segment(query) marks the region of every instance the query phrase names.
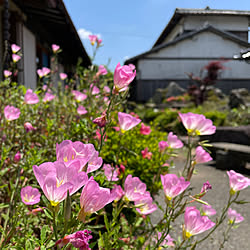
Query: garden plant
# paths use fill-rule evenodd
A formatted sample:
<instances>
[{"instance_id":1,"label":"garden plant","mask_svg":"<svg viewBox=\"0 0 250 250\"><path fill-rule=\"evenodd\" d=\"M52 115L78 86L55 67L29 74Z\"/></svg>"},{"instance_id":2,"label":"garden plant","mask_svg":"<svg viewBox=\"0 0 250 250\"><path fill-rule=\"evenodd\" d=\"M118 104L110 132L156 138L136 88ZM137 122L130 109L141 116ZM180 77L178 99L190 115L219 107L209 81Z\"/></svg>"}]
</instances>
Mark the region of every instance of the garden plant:
<instances>
[{"instance_id":1,"label":"garden plant","mask_svg":"<svg viewBox=\"0 0 250 250\"><path fill-rule=\"evenodd\" d=\"M230 230L234 229L236 224L241 222L244 218L230 207L234 204L240 205L248 202L239 199L239 193L250 185L250 179L232 170L227 172L229 183L227 193L228 201L220 211L213 209L213 204L206 203L206 194L211 188L209 181L205 182L198 194L192 191L192 177L195 172L196 165L212 160L206 148L210 146L207 141L192 140L202 135L211 135L217 130L212 121L203 115L190 112L178 112L177 117L188 138L185 145L174 133L158 131L155 126L143 123L140 117L127 109L126 100L129 93L129 87L136 75L135 65L126 65L122 66L118 63L113 74L102 65L93 65L88 69L81 68L80 64L72 78L68 79L66 74L57 72L57 58L59 53L63 53L58 45L53 44L52 49L55 65L54 70L45 67L37 70L39 81L37 90L27 89L13 81L18 73L16 64L21 58L21 47L12 44L13 61L9 69L4 71L5 80L0 84L1 123L0 130L1 155L0 164L0 249L161 249L165 248L180 249L195 249L202 242L207 240L226 219L228 223L218 249L223 248L224 244L229 238ZM186 160L179 175L171 173L174 162L183 146ZM96 36L89 36L94 49L93 60L103 41ZM160 206L155 198L162 189L164 193L165 207ZM155 224L151 220L151 213L163 214ZM174 226L177 220L181 221L182 228ZM197 233L203 236L196 239Z\"/></svg>"}]
</instances>

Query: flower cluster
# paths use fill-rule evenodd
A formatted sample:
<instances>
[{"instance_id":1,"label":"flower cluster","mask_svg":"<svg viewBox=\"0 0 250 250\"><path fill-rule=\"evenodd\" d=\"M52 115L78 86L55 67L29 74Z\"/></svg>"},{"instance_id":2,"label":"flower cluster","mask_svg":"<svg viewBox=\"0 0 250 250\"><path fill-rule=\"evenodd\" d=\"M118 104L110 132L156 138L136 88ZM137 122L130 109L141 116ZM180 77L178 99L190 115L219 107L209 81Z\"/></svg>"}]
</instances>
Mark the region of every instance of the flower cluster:
<instances>
[{"instance_id":1,"label":"flower cluster","mask_svg":"<svg viewBox=\"0 0 250 250\"><path fill-rule=\"evenodd\" d=\"M157 209L157 205L153 204L153 200L149 192L146 191L147 188L145 183L141 182L139 178L137 177L132 177L132 175L128 175L125 181L124 186L124 199L128 201L134 201L134 203L137 208L136 210L141 214L147 215L153 212Z\"/></svg>"}]
</instances>

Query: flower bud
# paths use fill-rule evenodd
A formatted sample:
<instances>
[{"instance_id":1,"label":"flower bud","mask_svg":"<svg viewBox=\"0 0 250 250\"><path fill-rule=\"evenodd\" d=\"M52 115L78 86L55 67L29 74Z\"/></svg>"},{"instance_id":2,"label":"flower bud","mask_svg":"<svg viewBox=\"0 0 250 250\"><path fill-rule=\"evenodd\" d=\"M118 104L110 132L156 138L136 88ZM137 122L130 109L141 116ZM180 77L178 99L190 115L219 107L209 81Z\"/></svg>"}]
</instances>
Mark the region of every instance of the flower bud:
<instances>
[{"instance_id":1,"label":"flower bud","mask_svg":"<svg viewBox=\"0 0 250 250\"><path fill-rule=\"evenodd\" d=\"M21 158L21 154L19 150L15 155L14 157L14 161L15 163L19 162Z\"/></svg>"}]
</instances>

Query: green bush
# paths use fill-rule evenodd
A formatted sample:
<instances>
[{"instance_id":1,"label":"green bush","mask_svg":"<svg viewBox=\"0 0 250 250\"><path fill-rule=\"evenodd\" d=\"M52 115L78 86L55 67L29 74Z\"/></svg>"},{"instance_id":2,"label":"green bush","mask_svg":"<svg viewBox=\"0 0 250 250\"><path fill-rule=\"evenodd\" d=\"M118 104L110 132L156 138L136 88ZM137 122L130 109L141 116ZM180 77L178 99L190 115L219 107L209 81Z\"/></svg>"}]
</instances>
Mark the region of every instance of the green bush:
<instances>
[{"instance_id":1,"label":"green bush","mask_svg":"<svg viewBox=\"0 0 250 250\"><path fill-rule=\"evenodd\" d=\"M101 155L105 162L110 163L114 162L117 164L123 164L126 169L126 177L129 173L133 176L139 176L142 182L146 183L149 191L155 193L161 188L161 184L159 176L159 170L169 157L170 156L166 154L162 155L159 151L158 146L158 142L162 140L167 140L167 133L158 131L151 127L151 133L148 135L144 135L140 133L140 124L138 126L128 131L123 134L114 130L110 131L107 135L107 139L101 153ZM150 160L142 157L141 151L147 147L148 151L152 153L152 157ZM169 170L165 167L165 171Z\"/></svg>"}]
</instances>

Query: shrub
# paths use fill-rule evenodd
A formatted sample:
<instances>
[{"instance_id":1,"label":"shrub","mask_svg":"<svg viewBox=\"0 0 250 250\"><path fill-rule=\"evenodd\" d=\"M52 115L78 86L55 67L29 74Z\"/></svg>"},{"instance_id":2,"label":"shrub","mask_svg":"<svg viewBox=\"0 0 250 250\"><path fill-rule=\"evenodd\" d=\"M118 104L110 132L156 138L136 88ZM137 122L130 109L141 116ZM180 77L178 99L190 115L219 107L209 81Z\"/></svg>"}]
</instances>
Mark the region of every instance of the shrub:
<instances>
[{"instance_id":1,"label":"shrub","mask_svg":"<svg viewBox=\"0 0 250 250\"><path fill-rule=\"evenodd\" d=\"M131 130L127 131L122 135L118 132L114 130L107 133L107 140L102 150L101 155L106 163L110 163L121 164L125 166L126 170L126 175L131 174L134 176L140 176L140 179L146 184L148 188L151 192L156 193L161 187L159 176L160 169L167 172L168 168L162 166L166 161L169 157L169 155L159 153L158 142L162 140L167 140L167 133L157 131L155 128L151 127L151 133L148 135L144 135L140 133L140 125L139 125ZM148 151L152 153L152 157L150 160L142 157L141 151L147 147Z\"/></svg>"}]
</instances>

